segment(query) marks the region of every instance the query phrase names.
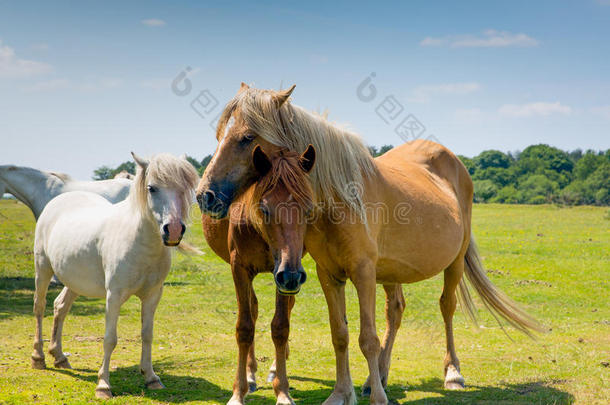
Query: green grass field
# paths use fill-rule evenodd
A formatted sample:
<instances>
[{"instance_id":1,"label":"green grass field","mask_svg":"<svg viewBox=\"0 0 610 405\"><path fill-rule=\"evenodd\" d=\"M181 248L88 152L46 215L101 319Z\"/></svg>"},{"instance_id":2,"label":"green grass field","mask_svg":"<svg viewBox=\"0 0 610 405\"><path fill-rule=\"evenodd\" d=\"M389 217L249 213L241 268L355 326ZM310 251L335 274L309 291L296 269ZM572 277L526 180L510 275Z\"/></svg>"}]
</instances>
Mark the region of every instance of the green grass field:
<instances>
[{"instance_id":1,"label":"green grass field","mask_svg":"<svg viewBox=\"0 0 610 405\"><path fill-rule=\"evenodd\" d=\"M510 341L487 312L480 309L481 329L474 328L460 311L456 312L455 329L457 350L468 389L459 393L442 390L442 362L445 352L443 323L438 304L443 277L404 287L407 306L395 346L387 395L392 403L427 404L475 403L480 404L610 404L610 214L607 209L590 207L564 208L541 206L479 205L474 207L474 231L491 280L552 329L535 342L509 328ZM116 404L153 403L190 403L223 404L230 398L236 363L234 331L236 304L229 266L216 257L205 244L196 220L189 230L188 239L205 250L206 255L194 258L176 255L156 317L152 362L168 389L148 392L138 371L139 353L139 301L133 296L122 308L119 324L119 342L112 358L111 380ZM97 403L93 394L101 361L104 311L103 301L81 297L75 303L64 327L64 350L71 353L70 361L75 370L54 370L50 354L47 358L48 370L31 370L30 359L35 323L32 313L34 218L24 205L4 200L0 202L0 403ZM292 397L300 404L320 404L331 392L334 382L334 359L325 301L309 256L303 262L310 278L298 296L293 315L288 366ZM247 398L249 404L275 404L273 389L265 380L274 353L269 328L274 304L274 285L270 274L257 277L255 286L261 306L256 336L259 390ZM358 314L355 290L350 284L347 290L352 375L358 394L367 374L366 363L357 345ZM49 293L44 333L48 340L52 322L52 301L60 290L54 287ZM378 291L378 326L381 334L384 325L382 288Z\"/></svg>"}]
</instances>

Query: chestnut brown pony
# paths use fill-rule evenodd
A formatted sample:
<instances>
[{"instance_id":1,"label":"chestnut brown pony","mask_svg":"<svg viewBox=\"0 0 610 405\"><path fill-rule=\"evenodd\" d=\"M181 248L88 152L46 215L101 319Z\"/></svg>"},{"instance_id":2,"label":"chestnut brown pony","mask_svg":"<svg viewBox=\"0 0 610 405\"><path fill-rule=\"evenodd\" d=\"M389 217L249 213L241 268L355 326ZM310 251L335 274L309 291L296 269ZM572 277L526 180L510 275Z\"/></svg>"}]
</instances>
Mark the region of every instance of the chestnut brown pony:
<instances>
[{"instance_id":1,"label":"chestnut brown pony","mask_svg":"<svg viewBox=\"0 0 610 405\"><path fill-rule=\"evenodd\" d=\"M360 328L359 345L368 363L369 375L363 393L370 393L370 404L387 404L384 388L387 381L392 346L404 307L400 285L424 280L444 271L444 287L439 301L446 329L445 388L463 389L464 383L454 345L452 321L458 294L468 313L474 317L474 305L463 280L464 273L487 307L523 332L543 329L489 281L481 264L471 232L472 182L467 170L455 155L437 143L419 140L397 147L377 159L373 159L359 137L330 123L325 119L292 104L288 100L294 88L279 92L255 89L243 84L240 91L225 107L217 129L218 147L198 187L197 196L202 211L218 218L226 217L230 207L257 179L257 171L252 158L253 150L259 145L272 157L280 150L302 151L310 144L316 149L316 164L308 177L316 198L317 215L314 222L304 228L305 247L316 262L317 273L328 304L332 340L336 356L336 382L333 392L324 404L353 404L356 398L349 370L348 345L344 289L346 280L350 278L357 291L360 309ZM388 329L381 345L377 335L375 320L375 292L377 283L383 284L388 296Z\"/></svg>"},{"instance_id":2,"label":"chestnut brown pony","mask_svg":"<svg viewBox=\"0 0 610 405\"><path fill-rule=\"evenodd\" d=\"M313 166L315 159L314 149L310 146L302 155L292 152L281 152L272 160L257 146L252 155L252 160L258 174L258 180L231 206L231 219L215 220L206 215L202 216L204 235L209 245L222 259L231 264L238 305L238 317L236 329L236 337L239 351L237 372L230 404L243 404L246 394L255 390L257 365L254 349L255 324L258 316L258 303L252 284L254 278L258 273L272 272L277 283L276 310L271 326L272 336L276 351L276 357L267 381L272 382L277 399L277 404L286 405L294 404L290 396L286 368L290 322L290 314L295 302L294 296L307 278L301 264L305 226L304 217L314 205L313 191L307 179L307 174Z\"/></svg>"}]
</instances>

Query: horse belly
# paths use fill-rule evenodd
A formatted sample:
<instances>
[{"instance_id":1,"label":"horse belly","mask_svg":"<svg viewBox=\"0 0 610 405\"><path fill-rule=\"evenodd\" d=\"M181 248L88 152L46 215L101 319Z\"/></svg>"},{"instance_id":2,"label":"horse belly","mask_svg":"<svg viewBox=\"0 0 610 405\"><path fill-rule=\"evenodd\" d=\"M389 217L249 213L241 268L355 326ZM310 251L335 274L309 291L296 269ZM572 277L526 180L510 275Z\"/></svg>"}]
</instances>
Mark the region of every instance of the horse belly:
<instances>
[{"instance_id":1,"label":"horse belly","mask_svg":"<svg viewBox=\"0 0 610 405\"><path fill-rule=\"evenodd\" d=\"M414 217L407 224L395 223L386 226L381 230L378 240L377 278L379 282L411 283L432 277L447 268L455 259L462 247L464 236L464 230L460 220L446 211L440 210L435 215L417 216L418 207L414 206Z\"/></svg>"},{"instance_id":2,"label":"horse belly","mask_svg":"<svg viewBox=\"0 0 610 405\"><path fill-rule=\"evenodd\" d=\"M46 248L46 252L54 272L63 284L80 295L91 297L106 297L105 276L100 256L98 252L95 228L83 227L82 222L77 218L61 218L55 225L50 233Z\"/></svg>"}]
</instances>

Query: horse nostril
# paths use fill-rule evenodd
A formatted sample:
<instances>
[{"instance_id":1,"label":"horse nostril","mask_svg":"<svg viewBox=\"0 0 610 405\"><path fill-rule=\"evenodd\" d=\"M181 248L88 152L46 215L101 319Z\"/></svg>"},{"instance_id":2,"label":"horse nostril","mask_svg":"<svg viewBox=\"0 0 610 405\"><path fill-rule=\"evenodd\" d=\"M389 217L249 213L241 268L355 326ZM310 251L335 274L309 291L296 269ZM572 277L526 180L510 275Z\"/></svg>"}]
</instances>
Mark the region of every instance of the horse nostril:
<instances>
[{"instance_id":1,"label":"horse nostril","mask_svg":"<svg viewBox=\"0 0 610 405\"><path fill-rule=\"evenodd\" d=\"M284 281L285 283L284 276L284 272L282 271L277 273L275 279L276 277L276 281L280 286L284 286Z\"/></svg>"},{"instance_id":2,"label":"horse nostril","mask_svg":"<svg viewBox=\"0 0 610 405\"><path fill-rule=\"evenodd\" d=\"M305 283L307 279L307 276L305 271L301 270L300 272L299 270L300 278L300 283L301 285Z\"/></svg>"},{"instance_id":3,"label":"horse nostril","mask_svg":"<svg viewBox=\"0 0 610 405\"><path fill-rule=\"evenodd\" d=\"M164 224L162 228L165 235L169 234L169 226L168 224Z\"/></svg>"},{"instance_id":4,"label":"horse nostril","mask_svg":"<svg viewBox=\"0 0 610 405\"><path fill-rule=\"evenodd\" d=\"M186 226L183 224L181 224L181 236L183 236L186 230Z\"/></svg>"}]
</instances>

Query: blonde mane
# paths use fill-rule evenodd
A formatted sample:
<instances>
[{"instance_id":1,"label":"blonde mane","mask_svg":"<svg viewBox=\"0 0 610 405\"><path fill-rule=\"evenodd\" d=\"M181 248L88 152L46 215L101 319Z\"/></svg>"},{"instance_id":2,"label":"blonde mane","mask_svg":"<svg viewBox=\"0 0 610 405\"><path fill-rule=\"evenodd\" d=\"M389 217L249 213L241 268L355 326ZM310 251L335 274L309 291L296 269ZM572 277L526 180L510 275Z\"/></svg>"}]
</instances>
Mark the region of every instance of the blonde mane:
<instances>
[{"instance_id":1,"label":"blonde mane","mask_svg":"<svg viewBox=\"0 0 610 405\"><path fill-rule=\"evenodd\" d=\"M228 103L219 120L216 137L219 141L225 134L225 128L232 115L236 112L256 135L279 147L296 152L303 152L310 143L316 148L316 163L309 177L319 202L325 204L328 208L333 206L338 202L344 203L362 218L366 218L361 192L364 179L374 173L376 169L370 153L358 135L333 124L320 115L309 112L286 101L278 109L274 91L249 88L240 92Z\"/></svg>"},{"instance_id":2,"label":"blonde mane","mask_svg":"<svg viewBox=\"0 0 610 405\"><path fill-rule=\"evenodd\" d=\"M194 190L199 180L199 177L194 167L187 161L169 154L158 154L151 158L145 171L138 166L136 176L130 192L134 197L137 208L143 213L148 212L148 192L147 185L152 184L161 187L166 187L182 191L182 220L185 222L189 215L189 210L192 205L194 196Z\"/></svg>"}]
</instances>

